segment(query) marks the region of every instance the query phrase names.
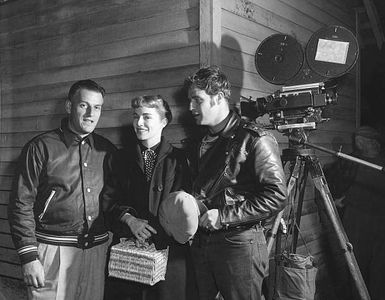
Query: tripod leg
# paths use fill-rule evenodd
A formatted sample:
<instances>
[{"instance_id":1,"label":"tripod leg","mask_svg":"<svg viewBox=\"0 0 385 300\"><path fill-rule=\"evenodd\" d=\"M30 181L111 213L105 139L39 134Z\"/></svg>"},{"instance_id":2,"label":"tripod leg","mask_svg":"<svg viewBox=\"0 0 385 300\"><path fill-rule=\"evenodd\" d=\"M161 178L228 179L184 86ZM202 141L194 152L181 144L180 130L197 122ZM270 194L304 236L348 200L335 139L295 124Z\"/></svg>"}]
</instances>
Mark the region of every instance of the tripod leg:
<instances>
[{"instance_id":1,"label":"tripod leg","mask_svg":"<svg viewBox=\"0 0 385 300\"><path fill-rule=\"evenodd\" d=\"M274 221L273 227L272 227L270 235L267 242L267 250L269 255L270 255L274 241L275 240L277 236L277 232L279 227L281 218L282 218L284 210L283 210L279 212Z\"/></svg>"},{"instance_id":2,"label":"tripod leg","mask_svg":"<svg viewBox=\"0 0 385 300\"><path fill-rule=\"evenodd\" d=\"M275 251L274 268L274 276L271 282L270 281L269 292L269 300L275 299L276 295L275 296L276 290L276 286L278 279L278 267L281 263L281 259L279 253L280 255L282 248L281 250L282 233L283 235L281 228L280 230L281 225L278 226L276 245Z\"/></svg>"},{"instance_id":3,"label":"tripod leg","mask_svg":"<svg viewBox=\"0 0 385 300\"><path fill-rule=\"evenodd\" d=\"M282 236L281 221L285 208L278 213L275 219L271 230L270 231L267 243L267 249L269 257L275 240L276 241L275 246L274 272L273 278L269 280L268 295L268 300L272 300L275 296L276 286L278 275L278 267L280 260L278 256L281 252L281 242ZM300 174L300 170L302 165L303 165L303 161L298 156L292 168L290 177L288 181L288 196L290 199L293 188L296 184Z\"/></svg>"},{"instance_id":4,"label":"tripod leg","mask_svg":"<svg viewBox=\"0 0 385 300\"><path fill-rule=\"evenodd\" d=\"M349 271L360 299L366 300L370 300L370 297L353 252L353 247L349 242L346 234L341 224L342 224L337 212L334 202L329 189L320 163L318 158L314 157L309 160L309 168L312 179L317 190L320 192L322 200L323 208L332 226L332 228L337 237L340 246L343 251Z\"/></svg>"},{"instance_id":5,"label":"tripod leg","mask_svg":"<svg viewBox=\"0 0 385 300\"><path fill-rule=\"evenodd\" d=\"M308 175L308 171L306 163L302 165L304 169L302 173L302 181L300 182L299 191L299 195L297 198L297 211L295 216L296 220L295 219L295 224L291 224L291 226L294 226L293 231L292 245L291 248L292 253L296 253L298 237L300 225L300 223L302 215L302 211L304 196Z\"/></svg>"},{"instance_id":6,"label":"tripod leg","mask_svg":"<svg viewBox=\"0 0 385 300\"><path fill-rule=\"evenodd\" d=\"M299 157L297 157L293 168L291 174L290 178L288 182L288 197L290 197L293 189L299 177L301 166L303 162ZM276 237L277 233L280 223L282 217L285 209L283 209L283 210L279 212L274 221L272 228L270 232L270 236L268 237L267 246L268 254L270 255L274 241Z\"/></svg>"}]
</instances>

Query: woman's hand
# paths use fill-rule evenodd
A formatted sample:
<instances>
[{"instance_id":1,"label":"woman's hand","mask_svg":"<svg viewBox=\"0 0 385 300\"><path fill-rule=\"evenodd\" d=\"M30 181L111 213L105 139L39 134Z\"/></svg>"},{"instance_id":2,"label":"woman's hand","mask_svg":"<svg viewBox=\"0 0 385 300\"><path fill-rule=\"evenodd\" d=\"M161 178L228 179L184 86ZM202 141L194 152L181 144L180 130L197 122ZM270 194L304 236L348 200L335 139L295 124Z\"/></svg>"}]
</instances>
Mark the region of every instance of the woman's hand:
<instances>
[{"instance_id":1,"label":"woman's hand","mask_svg":"<svg viewBox=\"0 0 385 300\"><path fill-rule=\"evenodd\" d=\"M128 214L126 214L122 219L123 222L126 223L135 237L137 239L141 242L143 242L152 236L152 234L157 234L157 232L153 227L149 225L147 220L141 219Z\"/></svg>"}]
</instances>

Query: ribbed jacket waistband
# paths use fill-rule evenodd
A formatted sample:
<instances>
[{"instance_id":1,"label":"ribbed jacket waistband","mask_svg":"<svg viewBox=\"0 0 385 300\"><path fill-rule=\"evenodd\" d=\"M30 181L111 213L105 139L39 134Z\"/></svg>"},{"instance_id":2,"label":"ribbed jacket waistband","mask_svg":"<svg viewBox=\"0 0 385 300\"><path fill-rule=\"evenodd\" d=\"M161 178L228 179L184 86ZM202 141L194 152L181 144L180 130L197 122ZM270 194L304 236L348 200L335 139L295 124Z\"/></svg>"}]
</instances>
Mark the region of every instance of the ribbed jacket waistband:
<instances>
[{"instance_id":1,"label":"ribbed jacket waistband","mask_svg":"<svg viewBox=\"0 0 385 300\"><path fill-rule=\"evenodd\" d=\"M61 235L56 235L39 232L36 232L36 237L38 242L49 244L67 246L71 246L83 249L91 248L98 245L102 244L108 241L109 237L107 232L99 235L95 235L88 233L81 235L77 236Z\"/></svg>"}]
</instances>

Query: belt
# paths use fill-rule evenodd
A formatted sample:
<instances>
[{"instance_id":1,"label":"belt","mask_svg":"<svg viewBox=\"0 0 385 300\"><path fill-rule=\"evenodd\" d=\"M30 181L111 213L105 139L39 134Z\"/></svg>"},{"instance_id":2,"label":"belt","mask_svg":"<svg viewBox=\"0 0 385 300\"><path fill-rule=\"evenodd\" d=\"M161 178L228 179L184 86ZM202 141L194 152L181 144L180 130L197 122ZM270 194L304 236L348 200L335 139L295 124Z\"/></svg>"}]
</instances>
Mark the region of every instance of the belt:
<instances>
[{"instance_id":1,"label":"belt","mask_svg":"<svg viewBox=\"0 0 385 300\"><path fill-rule=\"evenodd\" d=\"M264 223L263 221L259 221L259 222L251 224L242 224L235 226L224 226L220 229L216 230L209 230L205 228L201 227L199 227L198 231L201 233L208 234L212 234L224 232L229 231L227 232L235 231L239 231L248 230L252 228L259 228L263 229Z\"/></svg>"},{"instance_id":2,"label":"belt","mask_svg":"<svg viewBox=\"0 0 385 300\"><path fill-rule=\"evenodd\" d=\"M108 241L109 237L107 232L103 234L97 235L90 234L88 233L76 236L61 236L44 233L40 232L36 232L36 237L38 242L49 244L67 246L71 246L83 249L91 248L95 246L100 245Z\"/></svg>"}]
</instances>

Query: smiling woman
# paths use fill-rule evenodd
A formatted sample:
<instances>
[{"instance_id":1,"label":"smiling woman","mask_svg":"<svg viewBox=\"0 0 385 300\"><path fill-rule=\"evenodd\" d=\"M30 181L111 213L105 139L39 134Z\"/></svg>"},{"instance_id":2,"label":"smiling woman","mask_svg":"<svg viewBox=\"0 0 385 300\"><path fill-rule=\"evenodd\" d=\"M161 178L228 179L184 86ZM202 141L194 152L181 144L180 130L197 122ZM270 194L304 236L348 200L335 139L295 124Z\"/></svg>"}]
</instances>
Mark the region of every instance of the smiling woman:
<instances>
[{"instance_id":1,"label":"smiling woman","mask_svg":"<svg viewBox=\"0 0 385 300\"><path fill-rule=\"evenodd\" d=\"M133 99L131 103L133 110L133 125L137 138L136 142L129 145L126 149L122 149L112 156L108 164L111 175L110 179L105 188L104 195L113 203L108 210L113 224L114 241L118 242L121 237L128 237L142 243L146 241L154 242L155 246L158 250L169 247L169 254L165 280L157 283L153 286L140 285L129 281L123 282L110 277L107 282L107 299L141 299L142 293L146 294L146 299L194 299L195 284L186 278L193 278L191 262L188 243L181 244L168 235L160 224L158 215L160 204L164 202L171 192L183 190L188 192L190 188L190 172L187 165L187 160L182 151L171 146L162 136L163 130L172 119L171 111L168 104L160 95L156 96L141 96Z\"/></svg>"},{"instance_id":2,"label":"smiling woman","mask_svg":"<svg viewBox=\"0 0 385 300\"><path fill-rule=\"evenodd\" d=\"M171 120L171 112L167 102L164 101L161 96L145 96L134 98L131 105L134 110L133 125L135 132L137 137L145 147L150 148L154 146L160 142L162 133L163 130Z\"/></svg>"}]
</instances>

